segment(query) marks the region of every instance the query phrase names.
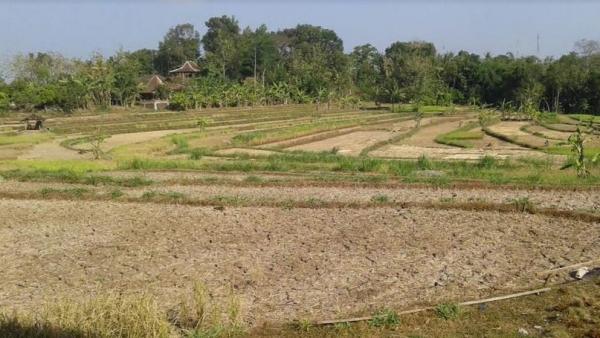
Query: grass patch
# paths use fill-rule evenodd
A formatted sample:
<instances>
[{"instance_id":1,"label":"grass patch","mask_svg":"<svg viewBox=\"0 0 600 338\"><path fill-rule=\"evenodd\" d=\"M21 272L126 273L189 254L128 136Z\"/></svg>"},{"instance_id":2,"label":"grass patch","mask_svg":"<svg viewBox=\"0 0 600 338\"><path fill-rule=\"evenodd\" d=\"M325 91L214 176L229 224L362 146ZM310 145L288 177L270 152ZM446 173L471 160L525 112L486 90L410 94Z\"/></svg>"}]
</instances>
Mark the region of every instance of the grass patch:
<instances>
[{"instance_id":1,"label":"grass patch","mask_svg":"<svg viewBox=\"0 0 600 338\"><path fill-rule=\"evenodd\" d=\"M479 127L479 123L469 123L464 126L445 134L438 135L434 140L438 143L464 148L472 148L474 143L470 142L474 140L479 140L483 138L484 133L480 129L474 130Z\"/></svg>"},{"instance_id":2,"label":"grass patch","mask_svg":"<svg viewBox=\"0 0 600 338\"><path fill-rule=\"evenodd\" d=\"M29 133L9 135L0 135L0 146L11 145L34 145L39 143L48 141L54 138L54 134L50 133L42 132L37 132L35 133Z\"/></svg>"},{"instance_id":3,"label":"grass patch","mask_svg":"<svg viewBox=\"0 0 600 338\"><path fill-rule=\"evenodd\" d=\"M49 198L56 197L71 199L77 199L82 198L86 194L90 193L89 189L81 188L66 188L62 189L48 188L44 188L40 190L40 194L45 198Z\"/></svg>"},{"instance_id":4,"label":"grass patch","mask_svg":"<svg viewBox=\"0 0 600 338\"><path fill-rule=\"evenodd\" d=\"M458 304L450 303L443 303L445 304L440 304L436 306L435 311L437 316L445 320L452 320L457 318L460 314L460 308Z\"/></svg>"},{"instance_id":5,"label":"grass patch","mask_svg":"<svg viewBox=\"0 0 600 338\"><path fill-rule=\"evenodd\" d=\"M24 182L55 182L75 184L81 184L98 186L99 185L109 185L127 187L140 187L152 185L153 181L140 176L129 177L125 178L93 174L67 169L60 169L58 170L15 170L2 172L2 176L6 178Z\"/></svg>"},{"instance_id":6,"label":"grass patch","mask_svg":"<svg viewBox=\"0 0 600 338\"><path fill-rule=\"evenodd\" d=\"M376 194L378 195L374 195L371 199L371 202L379 204L385 204L390 202L390 197L384 194Z\"/></svg>"},{"instance_id":7,"label":"grass patch","mask_svg":"<svg viewBox=\"0 0 600 338\"><path fill-rule=\"evenodd\" d=\"M389 329L397 327L400 323L400 319L398 315L395 311L388 309L377 312L372 319L368 321L368 325L375 328L387 328Z\"/></svg>"}]
</instances>

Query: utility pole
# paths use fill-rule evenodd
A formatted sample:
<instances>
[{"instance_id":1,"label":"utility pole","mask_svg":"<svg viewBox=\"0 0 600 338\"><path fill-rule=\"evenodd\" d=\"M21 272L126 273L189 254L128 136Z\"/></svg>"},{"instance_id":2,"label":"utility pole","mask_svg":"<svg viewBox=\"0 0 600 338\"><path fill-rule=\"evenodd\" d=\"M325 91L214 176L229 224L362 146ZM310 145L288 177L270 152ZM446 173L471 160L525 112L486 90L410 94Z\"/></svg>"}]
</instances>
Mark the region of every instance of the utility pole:
<instances>
[{"instance_id":1,"label":"utility pole","mask_svg":"<svg viewBox=\"0 0 600 338\"><path fill-rule=\"evenodd\" d=\"M537 55L540 56L540 35L538 32L537 37Z\"/></svg>"}]
</instances>

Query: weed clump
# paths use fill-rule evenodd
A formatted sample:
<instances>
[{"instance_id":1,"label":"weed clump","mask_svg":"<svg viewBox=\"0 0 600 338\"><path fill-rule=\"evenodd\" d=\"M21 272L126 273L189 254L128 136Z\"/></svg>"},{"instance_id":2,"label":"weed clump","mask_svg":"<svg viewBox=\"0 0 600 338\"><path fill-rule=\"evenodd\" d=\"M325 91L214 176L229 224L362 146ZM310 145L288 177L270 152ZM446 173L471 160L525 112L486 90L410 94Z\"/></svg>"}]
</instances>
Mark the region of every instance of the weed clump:
<instances>
[{"instance_id":1,"label":"weed clump","mask_svg":"<svg viewBox=\"0 0 600 338\"><path fill-rule=\"evenodd\" d=\"M382 204L389 203L390 199L389 196L388 196L384 194L376 194L378 195L374 195L371 199L371 201L375 203Z\"/></svg>"},{"instance_id":2,"label":"weed clump","mask_svg":"<svg viewBox=\"0 0 600 338\"><path fill-rule=\"evenodd\" d=\"M373 327L377 327L392 328L397 327L400 323L400 319L397 313L392 310L387 309L378 312L373 316L371 320L368 321L369 326Z\"/></svg>"},{"instance_id":3,"label":"weed clump","mask_svg":"<svg viewBox=\"0 0 600 338\"><path fill-rule=\"evenodd\" d=\"M445 303L443 304L439 304L435 309L436 315L440 318L444 319L445 320L450 320L458 318L460 314L461 310L458 304L450 303Z\"/></svg>"}]
</instances>

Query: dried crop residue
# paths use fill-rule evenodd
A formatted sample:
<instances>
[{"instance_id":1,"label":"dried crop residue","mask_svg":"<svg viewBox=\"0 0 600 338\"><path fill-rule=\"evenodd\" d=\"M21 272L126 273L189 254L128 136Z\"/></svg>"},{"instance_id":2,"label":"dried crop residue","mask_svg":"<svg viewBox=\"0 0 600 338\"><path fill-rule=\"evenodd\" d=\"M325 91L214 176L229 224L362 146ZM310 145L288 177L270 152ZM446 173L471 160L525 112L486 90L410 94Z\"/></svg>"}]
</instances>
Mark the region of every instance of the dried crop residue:
<instances>
[{"instance_id":1,"label":"dried crop residue","mask_svg":"<svg viewBox=\"0 0 600 338\"><path fill-rule=\"evenodd\" d=\"M37 144L17 158L20 160L69 160L90 159L92 155L88 154L80 153L76 151L65 148L60 143L65 139L56 139L51 141Z\"/></svg>"},{"instance_id":2,"label":"dried crop residue","mask_svg":"<svg viewBox=\"0 0 600 338\"><path fill-rule=\"evenodd\" d=\"M489 156L501 159L509 158L519 158L532 157L539 158L558 157L546 154L542 152L526 149L515 149L515 147L505 148L496 148L492 147L483 149L450 147L442 148L424 147L401 144L399 145L393 144L385 146L370 153L370 156L388 158L411 159L416 159L422 156L426 156L429 158L443 160L478 160L486 156Z\"/></svg>"},{"instance_id":3,"label":"dried crop residue","mask_svg":"<svg viewBox=\"0 0 600 338\"><path fill-rule=\"evenodd\" d=\"M287 149L290 150L317 151L315 152L326 151L330 151L333 149L337 149L339 154L348 155L359 155L362 150L381 141L384 141L393 137L397 133L383 130L381 131L359 131L315 142L295 146Z\"/></svg>"},{"instance_id":4,"label":"dried crop residue","mask_svg":"<svg viewBox=\"0 0 600 338\"><path fill-rule=\"evenodd\" d=\"M252 156L268 156L273 155L278 153L278 152L266 150L259 149L237 148L229 148L227 149L219 150L215 152L216 154L221 155L225 155L246 154Z\"/></svg>"},{"instance_id":5,"label":"dried crop residue","mask_svg":"<svg viewBox=\"0 0 600 338\"><path fill-rule=\"evenodd\" d=\"M193 281L202 280L224 304L231 289L242 300L243 316L253 326L265 321L284 321L300 318L324 318L385 307L405 308L421 302L437 302L450 299L467 299L536 286L541 282L531 277L534 272L598 257L600 253L597 241L600 236L599 224L524 214L385 208L354 210L326 209L230 208L220 211L210 207L92 202L2 200L0 234L0 273L1 307L35 310L46 299L54 297L82 297L111 290L136 293L145 290L156 296L165 308L173 307L183 294L189 292Z\"/></svg>"}]
</instances>

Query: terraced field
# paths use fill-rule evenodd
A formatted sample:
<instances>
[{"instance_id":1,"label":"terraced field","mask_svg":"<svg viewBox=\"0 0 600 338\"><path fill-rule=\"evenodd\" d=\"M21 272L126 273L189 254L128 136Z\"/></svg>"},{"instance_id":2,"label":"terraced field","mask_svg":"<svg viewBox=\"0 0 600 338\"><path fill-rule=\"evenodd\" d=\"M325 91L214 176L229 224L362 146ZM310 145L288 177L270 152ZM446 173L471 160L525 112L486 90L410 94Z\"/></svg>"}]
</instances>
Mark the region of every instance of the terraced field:
<instances>
[{"instance_id":1,"label":"terraced field","mask_svg":"<svg viewBox=\"0 0 600 338\"><path fill-rule=\"evenodd\" d=\"M590 166L590 176L578 179L573 169L559 170L567 157L549 154L549 148L563 147L568 133L524 122L500 122L481 129L474 113L427 113L418 126L411 113L335 109L317 112L312 105L177 113L130 113L50 118L48 132L1 136L0 145L0 239L0 312L16 310L32 313L57 300L77 302L90 297L112 294L152 297L166 319L176 316L197 282L204 285L217 305L239 300L242 325L249 329L301 320L312 321L368 314L384 308L399 310L508 294L571 281L568 270L549 275L542 272L600 258L600 167ZM101 160L91 160L89 138L99 127L106 136ZM553 143L548 146L537 144L546 137Z\"/></svg>"}]
</instances>

